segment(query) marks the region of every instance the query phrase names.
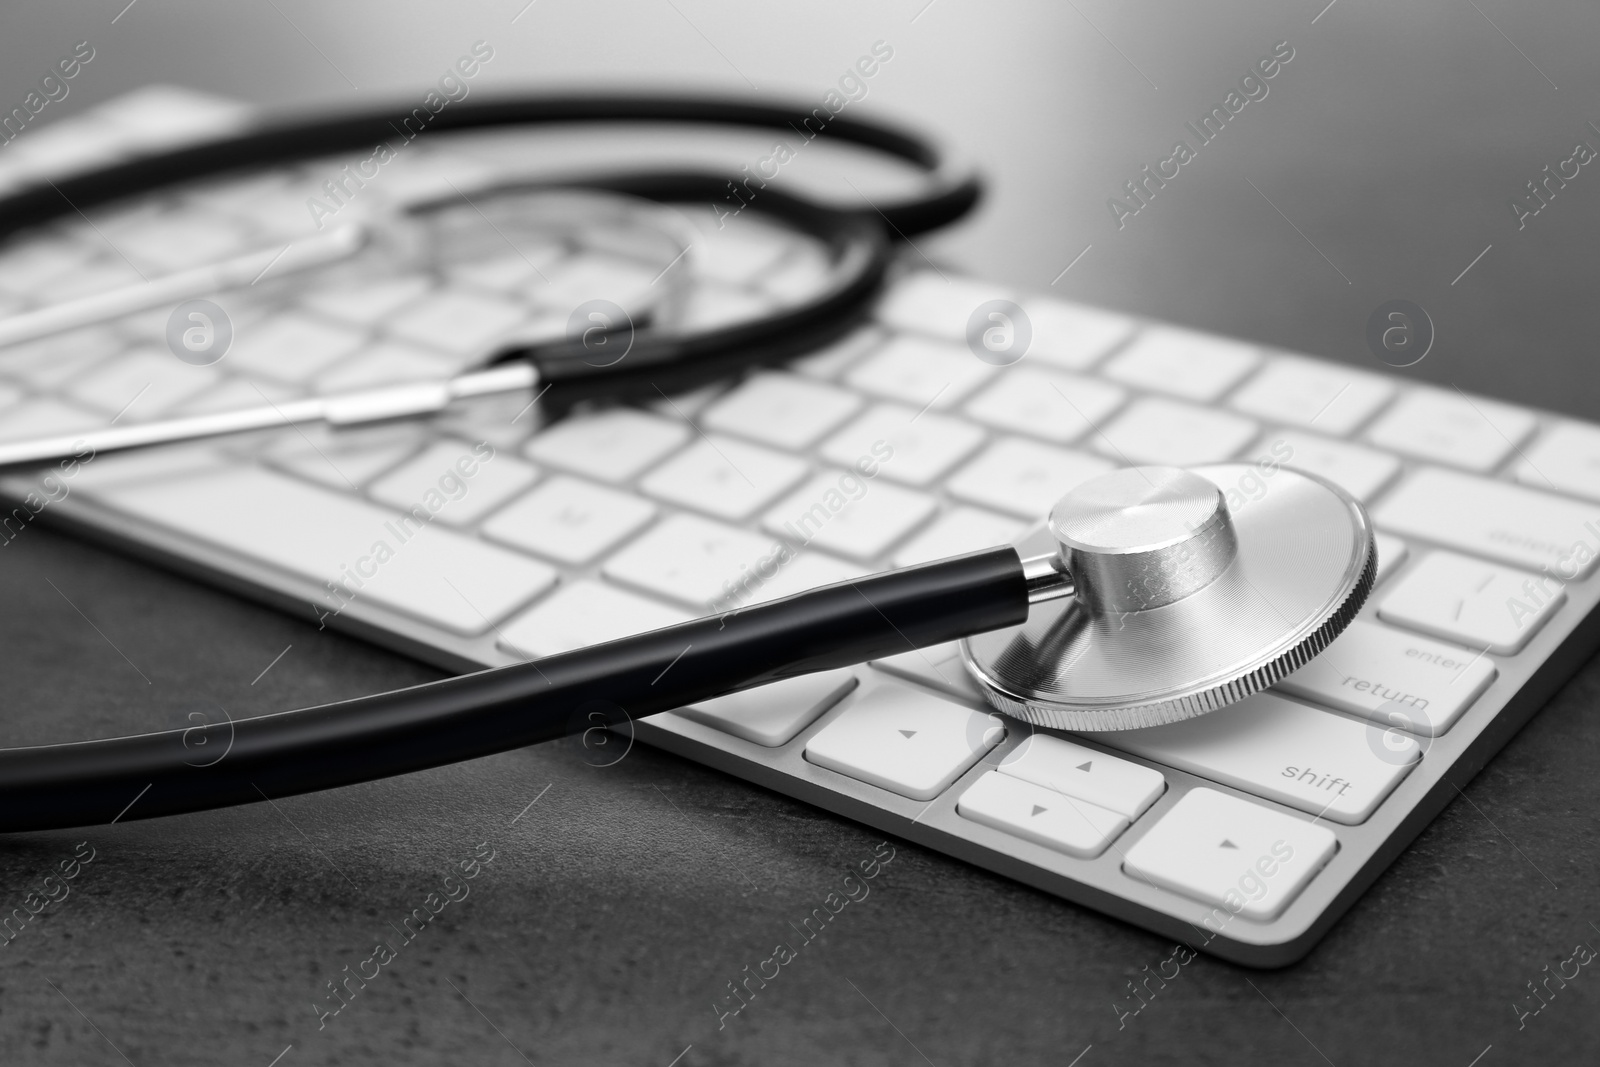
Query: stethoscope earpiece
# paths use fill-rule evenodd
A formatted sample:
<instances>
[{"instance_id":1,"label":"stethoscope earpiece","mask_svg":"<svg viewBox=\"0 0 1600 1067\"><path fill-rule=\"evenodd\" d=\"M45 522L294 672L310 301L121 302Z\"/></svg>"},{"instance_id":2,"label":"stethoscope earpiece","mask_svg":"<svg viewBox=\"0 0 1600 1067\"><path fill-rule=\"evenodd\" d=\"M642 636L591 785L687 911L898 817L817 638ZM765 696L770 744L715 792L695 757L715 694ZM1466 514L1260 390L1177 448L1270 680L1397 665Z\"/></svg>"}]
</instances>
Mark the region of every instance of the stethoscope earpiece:
<instances>
[{"instance_id":1,"label":"stethoscope earpiece","mask_svg":"<svg viewBox=\"0 0 1600 1067\"><path fill-rule=\"evenodd\" d=\"M1030 577L1031 613L1021 625L971 636L962 642L964 661L987 700L1004 713L1040 726L1080 731L1124 730L1159 725L1205 714L1261 690L1309 661L1339 633L1363 604L1374 579L1376 556L1370 523L1361 505L1336 485L1290 468L1274 468L1269 477L1249 463L1190 468L1138 467L1112 471L1073 488L1017 545ZM1240 486L1266 487L1247 496Z\"/></svg>"}]
</instances>

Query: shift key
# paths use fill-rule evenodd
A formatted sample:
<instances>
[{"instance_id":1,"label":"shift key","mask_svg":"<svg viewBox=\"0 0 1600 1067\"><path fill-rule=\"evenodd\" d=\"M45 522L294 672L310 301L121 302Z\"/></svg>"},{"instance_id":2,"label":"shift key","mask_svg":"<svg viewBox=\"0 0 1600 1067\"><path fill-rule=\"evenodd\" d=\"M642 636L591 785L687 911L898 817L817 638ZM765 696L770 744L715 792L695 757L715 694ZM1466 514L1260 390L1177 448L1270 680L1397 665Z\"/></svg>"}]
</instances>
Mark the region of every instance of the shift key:
<instances>
[{"instance_id":1,"label":"shift key","mask_svg":"<svg viewBox=\"0 0 1600 1067\"><path fill-rule=\"evenodd\" d=\"M1364 822L1421 757L1417 742L1400 734L1385 734L1382 725L1366 724L1271 694L1262 692L1224 709L1177 723L1133 731L1096 733L1093 738L1110 746L1342 824L1353 825Z\"/></svg>"}]
</instances>

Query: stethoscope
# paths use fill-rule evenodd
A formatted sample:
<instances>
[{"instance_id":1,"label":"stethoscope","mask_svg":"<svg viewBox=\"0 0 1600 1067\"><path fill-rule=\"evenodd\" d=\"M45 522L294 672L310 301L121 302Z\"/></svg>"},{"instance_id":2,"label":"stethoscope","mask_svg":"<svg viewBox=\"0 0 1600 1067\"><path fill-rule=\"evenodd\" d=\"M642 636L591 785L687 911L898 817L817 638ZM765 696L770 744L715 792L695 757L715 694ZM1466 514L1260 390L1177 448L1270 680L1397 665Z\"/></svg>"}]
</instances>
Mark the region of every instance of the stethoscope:
<instances>
[{"instance_id":1,"label":"stethoscope","mask_svg":"<svg viewBox=\"0 0 1600 1067\"><path fill-rule=\"evenodd\" d=\"M1257 692L1310 660L1340 633L1366 600L1377 567L1371 525L1359 501L1328 481L1285 467L1267 471L1269 492L1230 506L1227 491L1257 467L1224 463L1192 469L1132 466L1073 487L1019 543L865 577L542 659L319 707L128 737L0 750L0 831L49 829L190 812L337 787L466 760L652 715L767 683L959 640L969 675L996 710L1028 724L1072 731L1132 730L1203 715ZM961 217L978 199L978 180L921 137L874 122L834 115L825 135L895 157L925 172L921 194L865 209L834 208L769 186L749 203L825 244L831 260L827 278L804 300L759 317L703 329L675 328L668 313L646 315L618 360L612 330L508 342L493 352L489 368L452 379L0 446L0 470L24 470L75 457L318 420L343 425L432 414L459 398L556 387L564 397L616 394L672 371L719 377L755 361L782 361L845 335L868 313L891 263L895 242ZM279 125L94 171L0 199L0 237L90 206L206 176L365 147L393 133L388 112ZM462 102L434 117L437 130L555 123L682 122L800 131L811 114L803 109L695 98L569 97ZM0 345L240 284L265 261L248 255L125 290L0 320ZM572 178L542 186L667 202L724 195L726 174L651 171ZM309 270L342 259L368 237L347 226L304 242L284 270Z\"/></svg>"}]
</instances>

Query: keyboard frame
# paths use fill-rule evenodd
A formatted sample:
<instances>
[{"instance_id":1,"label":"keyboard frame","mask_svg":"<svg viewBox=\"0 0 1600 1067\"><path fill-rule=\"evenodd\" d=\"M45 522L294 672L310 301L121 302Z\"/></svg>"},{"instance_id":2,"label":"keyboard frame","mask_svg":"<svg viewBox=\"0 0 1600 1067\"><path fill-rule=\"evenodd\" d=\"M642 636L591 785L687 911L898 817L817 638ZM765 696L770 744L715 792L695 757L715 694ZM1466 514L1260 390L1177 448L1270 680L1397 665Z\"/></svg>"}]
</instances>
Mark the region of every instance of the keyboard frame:
<instances>
[{"instance_id":1,"label":"keyboard frame","mask_svg":"<svg viewBox=\"0 0 1600 1067\"><path fill-rule=\"evenodd\" d=\"M1311 815L1238 789L1101 745L1092 734L1054 733L1116 757L1154 768L1164 775L1168 787L1147 812L1094 860L1078 860L962 818L955 811L960 793L1035 728L1014 721L1006 739L932 802L915 801L805 761L805 742L877 686L917 684L866 665L855 669L860 685L782 747L770 750L668 712L633 724L637 740L646 743L1232 961L1257 968L1283 967L1303 957L1460 791L1600 646L1599 572L1565 585L1567 599L1519 654L1492 656L1498 675L1451 729L1430 741L1424 756L1365 822L1352 826L1328 822L1339 838L1338 851L1277 919L1261 923L1234 915L1216 932L1204 925L1213 908L1124 873L1121 855L1192 787L1214 789L1308 821ZM311 621L320 589L308 581L166 528L140 522L75 492L39 517L89 539ZM416 619L357 600L329 622L329 626L455 673L517 662L495 647L494 630L472 638L451 634ZM1407 535L1408 556L1388 572L1358 616L1373 621L1384 590L1431 549L1454 550ZM1541 433L1561 416L1526 408L1538 417ZM1395 485L1424 463L1408 460ZM1319 710L1365 723L1360 717L1318 705ZM975 699L959 702L991 711Z\"/></svg>"}]
</instances>

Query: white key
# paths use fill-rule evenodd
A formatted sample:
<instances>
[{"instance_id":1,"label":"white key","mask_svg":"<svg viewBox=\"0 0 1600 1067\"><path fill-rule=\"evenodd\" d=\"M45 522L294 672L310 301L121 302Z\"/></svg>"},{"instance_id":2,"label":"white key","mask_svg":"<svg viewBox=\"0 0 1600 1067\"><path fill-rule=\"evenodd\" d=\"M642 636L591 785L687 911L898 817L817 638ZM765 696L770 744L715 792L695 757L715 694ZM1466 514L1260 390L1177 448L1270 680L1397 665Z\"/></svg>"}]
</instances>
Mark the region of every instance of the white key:
<instances>
[{"instance_id":1,"label":"white key","mask_svg":"<svg viewBox=\"0 0 1600 1067\"><path fill-rule=\"evenodd\" d=\"M291 311L238 331L223 364L236 372L253 376L258 375L286 383L304 383L331 366L336 361L353 352L366 338L361 331L296 313Z\"/></svg>"},{"instance_id":2,"label":"white key","mask_svg":"<svg viewBox=\"0 0 1600 1067\"><path fill-rule=\"evenodd\" d=\"M1016 301L1017 293L984 280L957 276L953 278L927 270L903 277L889 288L877 310L876 316L879 321L895 329L911 333L925 334L964 344L970 316L981 304L998 299Z\"/></svg>"},{"instance_id":3,"label":"white key","mask_svg":"<svg viewBox=\"0 0 1600 1067\"><path fill-rule=\"evenodd\" d=\"M763 528L796 544L811 545L861 561L874 560L930 517L937 508L936 498L886 482L863 479L857 472L823 471L763 516Z\"/></svg>"},{"instance_id":4,"label":"white key","mask_svg":"<svg viewBox=\"0 0 1600 1067\"><path fill-rule=\"evenodd\" d=\"M768 295L710 282L697 281L685 296L677 314L677 328L685 330L707 330L757 318L773 308L775 301Z\"/></svg>"},{"instance_id":5,"label":"white key","mask_svg":"<svg viewBox=\"0 0 1600 1067\"><path fill-rule=\"evenodd\" d=\"M745 519L806 476L808 466L803 460L719 435L699 440L645 476L639 487L650 495L732 521Z\"/></svg>"},{"instance_id":6,"label":"white key","mask_svg":"<svg viewBox=\"0 0 1600 1067\"><path fill-rule=\"evenodd\" d=\"M718 604L718 609L725 611L738 606L768 601L870 574L872 568L844 561L820 552L807 550L795 554L784 545L768 552L774 563L766 567L760 567L760 560L735 583L734 594L725 601ZM762 578L762 571L773 570L771 577Z\"/></svg>"},{"instance_id":7,"label":"white key","mask_svg":"<svg viewBox=\"0 0 1600 1067\"><path fill-rule=\"evenodd\" d=\"M343 492L353 492L379 475L399 464L418 450L421 435L415 430L396 432L390 427L376 427L335 434L311 428L306 431L310 442L293 432L267 454L267 461L277 468ZM258 406L262 401L260 395L249 390Z\"/></svg>"},{"instance_id":8,"label":"white key","mask_svg":"<svg viewBox=\"0 0 1600 1067\"><path fill-rule=\"evenodd\" d=\"M213 413L259 407L267 403L280 403L300 394L297 389L266 381L257 382L239 378L228 378L214 388L176 406L173 415Z\"/></svg>"},{"instance_id":9,"label":"white key","mask_svg":"<svg viewBox=\"0 0 1600 1067\"><path fill-rule=\"evenodd\" d=\"M807 240L795 242L795 247L785 259L758 280L761 290L784 305L792 305L800 301L812 298L827 284L832 276L832 260L819 243Z\"/></svg>"},{"instance_id":10,"label":"white key","mask_svg":"<svg viewBox=\"0 0 1600 1067\"><path fill-rule=\"evenodd\" d=\"M997 717L965 708L916 690L883 685L858 701L806 742L805 757L809 762L910 798L925 801L938 796L1005 735Z\"/></svg>"},{"instance_id":11,"label":"white key","mask_svg":"<svg viewBox=\"0 0 1600 1067\"><path fill-rule=\"evenodd\" d=\"M1329 435L1344 436L1361 424L1393 396L1396 388L1391 380L1330 362L1281 355L1272 359L1260 372L1233 395L1229 404L1238 411L1268 420L1290 423Z\"/></svg>"},{"instance_id":12,"label":"white key","mask_svg":"<svg viewBox=\"0 0 1600 1067\"><path fill-rule=\"evenodd\" d=\"M989 771L963 792L957 803L957 813L963 817L1042 846L1082 859L1093 859L1129 826L1127 818L1080 798L1072 798L1024 780Z\"/></svg>"},{"instance_id":13,"label":"white key","mask_svg":"<svg viewBox=\"0 0 1600 1067\"><path fill-rule=\"evenodd\" d=\"M1435 468L1423 468L1391 491L1374 511L1374 521L1386 529L1510 563L1535 568L1549 567L1561 580L1587 575L1600 557L1600 505L1576 501L1545 492Z\"/></svg>"},{"instance_id":14,"label":"white key","mask_svg":"<svg viewBox=\"0 0 1600 1067\"><path fill-rule=\"evenodd\" d=\"M1073 442L1099 424L1124 401L1124 390L1099 381L1074 375L1017 367L1003 375L966 405L965 413L972 418L1001 430L1024 433L1057 443Z\"/></svg>"},{"instance_id":15,"label":"white key","mask_svg":"<svg viewBox=\"0 0 1600 1067\"><path fill-rule=\"evenodd\" d=\"M841 669L789 678L753 689L716 698L680 709L677 714L761 746L772 748L786 744L855 688L857 682L851 670Z\"/></svg>"},{"instance_id":16,"label":"white key","mask_svg":"<svg viewBox=\"0 0 1600 1067\"><path fill-rule=\"evenodd\" d=\"M483 527L484 535L571 566L590 562L648 523L657 512L655 505L632 494L624 494L571 477L556 476L492 517Z\"/></svg>"},{"instance_id":17,"label":"white key","mask_svg":"<svg viewBox=\"0 0 1600 1067\"><path fill-rule=\"evenodd\" d=\"M1390 749L1377 744L1383 733L1376 728L1269 693L1258 693L1230 706L1194 719L1140 730L1097 733L1094 740L1345 825L1363 823L1421 756L1415 741Z\"/></svg>"},{"instance_id":18,"label":"white key","mask_svg":"<svg viewBox=\"0 0 1600 1067\"><path fill-rule=\"evenodd\" d=\"M180 404L221 382L221 372L216 366L200 367L181 362L169 352L143 349L107 362L72 386L69 392L72 398L114 416L120 415L119 424L131 423L161 416Z\"/></svg>"},{"instance_id":19,"label":"white key","mask_svg":"<svg viewBox=\"0 0 1600 1067\"><path fill-rule=\"evenodd\" d=\"M1029 318L1033 336L1027 355L1027 359L1073 370L1089 368L1134 332L1135 322L1125 316L1068 302L1030 296L1021 305Z\"/></svg>"},{"instance_id":20,"label":"white key","mask_svg":"<svg viewBox=\"0 0 1600 1067\"><path fill-rule=\"evenodd\" d=\"M420 525L387 508L307 484L264 468L244 466L205 476L102 490L95 495L119 510L265 563L324 588L314 605L318 612L335 612L349 599L389 608L463 635L478 634L554 583L557 574L549 566L434 525ZM347 591L343 596L328 587L337 582Z\"/></svg>"},{"instance_id":21,"label":"white key","mask_svg":"<svg viewBox=\"0 0 1600 1067\"><path fill-rule=\"evenodd\" d=\"M705 427L739 435L780 448L797 451L808 447L858 409L862 403L859 397L843 390L789 374L767 372L756 374L706 408L700 420Z\"/></svg>"},{"instance_id":22,"label":"white key","mask_svg":"<svg viewBox=\"0 0 1600 1067\"><path fill-rule=\"evenodd\" d=\"M105 427L108 423L106 416L50 398L32 398L0 411L0 441L24 440L35 437L60 435L79 430Z\"/></svg>"},{"instance_id":23,"label":"white key","mask_svg":"<svg viewBox=\"0 0 1600 1067\"><path fill-rule=\"evenodd\" d=\"M386 328L391 335L401 340L459 355L486 355L490 347L529 317L529 310L519 303L476 293L445 290L430 293L419 299L411 301L387 319Z\"/></svg>"},{"instance_id":24,"label":"white key","mask_svg":"<svg viewBox=\"0 0 1600 1067\"><path fill-rule=\"evenodd\" d=\"M869 351L881 345L884 339L884 333L876 327L868 326L859 328L838 341L792 361L789 365L793 371L814 379L829 381L836 379L845 369L853 365Z\"/></svg>"},{"instance_id":25,"label":"white key","mask_svg":"<svg viewBox=\"0 0 1600 1067\"><path fill-rule=\"evenodd\" d=\"M1544 624L1566 596L1559 582L1526 572L1445 552L1433 552L1422 558L1388 592L1378 607L1380 619L1499 654L1515 654Z\"/></svg>"},{"instance_id":26,"label":"white key","mask_svg":"<svg viewBox=\"0 0 1600 1067\"><path fill-rule=\"evenodd\" d=\"M531 459L614 483L627 481L678 448L693 432L688 425L628 408L615 408L604 411L567 417L534 437L525 448L525 454Z\"/></svg>"},{"instance_id":27,"label":"white key","mask_svg":"<svg viewBox=\"0 0 1600 1067\"><path fill-rule=\"evenodd\" d=\"M330 319L351 325L365 327L374 325L387 316L422 298L432 285L430 279L422 275L401 275L377 280L316 286L302 296L301 303L306 307Z\"/></svg>"},{"instance_id":28,"label":"white key","mask_svg":"<svg viewBox=\"0 0 1600 1067\"><path fill-rule=\"evenodd\" d=\"M636 319L648 304L652 282L662 271L661 265L648 266L635 260L584 250L568 258L546 273L549 280L536 286L531 295L543 306L559 310L563 320L580 305L593 299L604 299L615 303Z\"/></svg>"},{"instance_id":29,"label":"white key","mask_svg":"<svg viewBox=\"0 0 1600 1067\"><path fill-rule=\"evenodd\" d=\"M147 267L163 272L205 265L250 251L251 243L240 227L219 215L201 212L191 208L188 212L174 212L121 228L108 236L119 252Z\"/></svg>"},{"instance_id":30,"label":"white key","mask_svg":"<svg viewBox=\"0 0 1600 1067\"><path fill-rule=\"evenodd\" d=\"M689 613L595 581L581 580L563 586L501 628L497 644L503 651L527 659L549 656L658 629L689 620Z\"/></svg>"},{"instance_id":31,"label":"white key","mask_svg":"<svg viewBox=\"0 0 1600 1067\"><path fill-rule=\"evenodd\" d=\"M127 343L106 327L90 327L19 345L0 348L0 372L42 391L50 390L79 379L90 367L110 357L120 355L128 349Z\"/></svg>"},{"instance_id":32,"label":"white key","mask_svg":"<svg viewBox=\"0 0 1600 1067\"><path fill-rule=\"evenodd\" d=\"M704 611L732 595L744 567L754 567L774 551L771 540L692 515L682 514L667 518L608 560L602 568L606 577L657 594Z\"/></svg>"},{"instance_id":33,"label":"white key","mask_svg":"<svg viewBox=\"0 0 1600 1067\"><path fill-rule=\"evenodd\" d=\"M1592 499L1600 499L1600 427L1569 422L1556 425L1545 431L1535 444L1525 451L1525 459L1515 467L1516 480L1540 489L1552 489Z\"/></svg>"},{"instance_id":34,"label":"white key","mask_svg":"<svg viewBox=\"0 0 1600 1067\"><path fill-rule=\"evenodd\" d=\"M1030 521L1044 517L1062 495L1084 481L1114 468L1116 464L1085 454L1014 438L1002 438L953 476L946 484L947 490L956 497L1018 515Z\"/></svg>"},{"instance_id":35,"label":"white key","mask_svg":"<svg viewBox=\"0 0 1600 1067\"><path fill-rule=\"evenodd\" d=\"M767 223L758 216L745 215L719 230L714 227L702 227L700 240L695 243L693 268L695 275L732 285L743 285L771 266L792 249L794 241L785 230Z\"/></svg>"},{"instance_id":36,"label":"white key","mask_svg":"<svg viewBox=\"0 0 1600 1067\"><path fill-rule=\"evenodd\" d=\"M1184 403L1156 398L1147 398L1135 402L1090 439L1095 450L1122 463L1182 466L1219 462L1233 457L1256 436L1257 426L1252 420L1220 410L1197 407Z\"/></svg>"},{"instance_id":37,"label":"white key","mask_svg":"<svg viewBox=\"0 0 1600 1067\"><path fill-rule=\"evenodd\" d=\"M1268 461L1323 477L1340 486L1360 500L1369 500L1388 484L1399 472L1401 465L1396 457L1361 446L1292 430L1270 431L1250 450L1257 460Z\"/></svg>"},{"instance_id":38,"label":"white key","mask_svg":"<svg viewBox=\"0 0 1600 1067\"><path fill-rule=\"evenodd\" d=\"M972 680L961 658L958 641L914 650L873 661L872 666L897 677L920 683L958 700L987 707L986 699Z\"/></svg>"},{"instance_id":39,"label":"white key","mask_svg":"<svg viewBox=\"0 0 1600 1067\"><path fill-rule=\"evenodd\" d=\"M442 521L453 525L469 525L525 490L536 479L538 470L511 455L498 451L487 443L442 439L373 484L370 491L375 499L408 512L420 504Z\"/></svg>"},{"instance_id":40,"label":"white key","mask_svg":"<svg viewBox=\"0 0 1600 1067\"><path fill-rule=\"evenodd\" d=\"M8 408L20 402L24 394L20 389L12 385L0 383L0 409Z\"/></svg>"},{"instance_id":41,"label":"white key","mask_svg":"<svg viewBox=\"0 0 1600 1067\"><path fill-rule=\"evenodd\" d=\"M1252 920L1267 921L1279 916L1335 853L1337 836L1329 829L1211 789L1196 788L1182 798L1128 850L1123 869L1130 875L1226 911L1206 919L1206 926L1220 930L1233 914Z\"/></svg>"},{"instance_id":42,"label":"white key","mask_svg":"<svg viewBox=\"0 0 1600 1067\"><path fill-rule=\"evenodd\" d=\"M451 265L448 269L451 281L466 287L501 293L522 293L538 285L542 273L547 275L557 268L556 264L566 253L559 243L552 241L525 241L519 241L517 251L485 260Z\"/></svg>"},{"instance_id":43,"label":"white key","mask_svg":"<svg viewBox=\"0 0 1600 1067\"><path fill-rule=\"evenodd\" d=\"M1356 620L1326 649L1310 663L1278 682L1276 688L1367 718L1386 727L1391 726L1433 737L1446 732L1498 674L1496 666L1481 653L1425 639L1363 620Z\"/></svg>"},{"instance_id":44,"label":"white key","mask_svg":"<svg viewBox=\"0 0 1600 1067\"><path fill-rule=\"evenodd\" d=\"M857 364L846 376L847 383L855 388L909 404L918 410L928 407L938 410L950 409L992 377L998 368L979 360L963 345L909 336L897 336L888 341L883 347Z\"/></svg>"},{"instance_id":45,"label":"white key","mask_svg":"<svg viewBox=\"0 0 1600 1067\"><path fill-rule=\"evenodd\" d=\"M1369 428L1365 437L1378 446L1421 458L1483 472L1493 469L1534 429L1536 420L1530 412L1483 398L1470 398L1460 393L1418 388L1405 395Z\"/></svg>"},{"instance_id":46,"label":"white key","mask_svg":"<svg viewBox=\"0 0 1600 1067\"><path fill-rule=\"evenodd\" d=\"M1408 548L1404 541L1375 530L1374 537L1378 560L1374 585L1380 583L1408 556Z\"/></svg>"},{"instance_id":47,"label":"white key","mask_svg":"<svg viewBox=\"0 0 1600 1067\"><path fill-rule=\"evenodd\" d=\"M825 442L820 451L824 459L844 467L865 470L876 467L883 476L910 486L927 487L970 453L984 440L984 431L962 420L929 412L919 415L915 409L892 404L877 404Z\"/></svg>"},{"instance_id":48,"label":"white key","mask_svg":"<svg viewBox=\"0 0 1600 1067\"><path fill-rule=\"evenodd\" d=\"M1113 812L1130 821L1137 819L1166 789L1165 779L1159 771L1045 734L1037 733L1024 739L1021 744L1003 757L997 769L1003 773L1064 794L1087 801Z\"/></svg>"},{"instance_id":49,"label":"white key","mask_svg":"<svg viewBox=\"0 0 1600 1067\"><path fill-rule=\"evenodd\" d=\"M900 549L893 558L894 567L903 567L1007 544L1021 531L1023 524L1014 519L985 510L958 505L941 515L936 521Z\"/></svg>"},{"instance_id":50,"label":"white key","mask_svg":"<svg viewBox=\"0 0 1600 1067\"><path fill-rule=\"evenodd\" d=\"M413 381L428 381L450 378L458 368L456 362L431 351L392 342L380 342L364 349L350 359L343 361L314 381L314 391L322 394L354 391Z\"/></svg>"},{"instance_id":51,"label":"white key","mask_svg":"<svg viewBox=\"0 0 1600 1067\"><path fill-rule=\"evenodd\" d=\"M1193 331L1164 327L1148 327L1101 370L1107 377L1142 388L1197 401L1214 401L1258 364L1261 358L1257 348L1238 341Z\"/></svg>"}]
</instances>

